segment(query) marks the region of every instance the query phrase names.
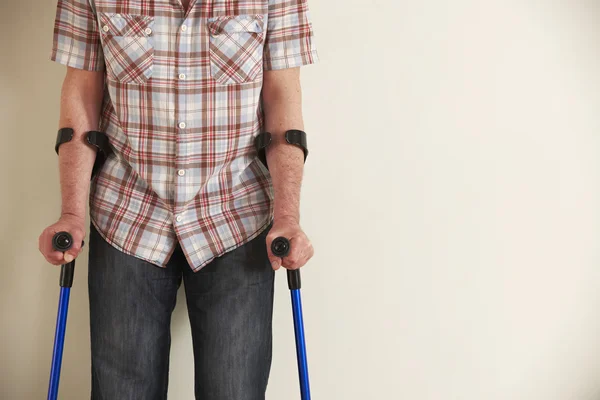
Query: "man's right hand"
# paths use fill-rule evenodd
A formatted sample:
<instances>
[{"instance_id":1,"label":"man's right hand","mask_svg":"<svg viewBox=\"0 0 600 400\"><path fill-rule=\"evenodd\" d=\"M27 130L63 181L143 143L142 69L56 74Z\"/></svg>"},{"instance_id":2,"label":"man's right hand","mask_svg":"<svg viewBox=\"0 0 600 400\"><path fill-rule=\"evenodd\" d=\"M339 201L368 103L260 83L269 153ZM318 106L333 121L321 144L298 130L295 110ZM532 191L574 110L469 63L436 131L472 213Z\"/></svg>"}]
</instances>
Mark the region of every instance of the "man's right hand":
<instances>
[{"instance_id":1,"label":"man's right hand","mask_svg":"<svg viewBox=\"0 0 600 400\"><path fill-rule=\"evenodd\" d=\"M57 222L45 228L39 237L39 250L48 262L54 265L60 265L70 262L78 256L82 248L82 243L85 237L85 221L83 218L68 214L63 214ZM72 247L65 253L55 250L52 245L53 236L59 231L65 231L71 234L73 241Z\"/></svg>"}]
</instances>

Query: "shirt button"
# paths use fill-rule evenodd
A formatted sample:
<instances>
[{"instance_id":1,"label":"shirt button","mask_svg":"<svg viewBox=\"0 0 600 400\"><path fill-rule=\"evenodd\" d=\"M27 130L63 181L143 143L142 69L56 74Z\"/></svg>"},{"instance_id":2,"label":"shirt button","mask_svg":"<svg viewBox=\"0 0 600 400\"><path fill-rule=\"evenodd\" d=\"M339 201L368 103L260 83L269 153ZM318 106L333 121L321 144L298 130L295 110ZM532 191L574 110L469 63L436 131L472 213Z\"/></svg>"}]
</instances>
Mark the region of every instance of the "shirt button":
<instances>
[{"instance_id":1,"label":"shirt button","mask_svg":"<svg viewBox=\"0 0 600 400\"><path fill-rule=\"evenodd\" d=\"M146 28L145 31L146 34L149 35L152 33L152 29L150 28Z\"/></svg>"},{"instance_id":2,"label":"shirt button","mask_svg":"<svg viewBox=\"0 0 600 400\"><path fill-rule=\"evenodd\" d=\"M177 215L179 216L176 216L176 220L177 222L181 222L183 218L181 215Z\"/></svg>"},{"instance_id":3,"label":"shirt button","mask_svg":"<svg viewBox=\"0 0 600 400\"><path fill-rule=\"evenodd\" d=\"M109 30L109 28L106 24L102 29L106 32L110 31Z\"/></svg>"},{"instance_id":4,"label":"shirt button","mask_svg":"<svg viewBox=\"0 0 600 400\"><path fill-rule=\"evenodd\" d=\"M186 123L185 122L181 122L178 124L179 128L184 129L186 127Z\"/></svg>"},{"instance_id":5,"label":"shirt button","mask_svg":"<svg viewBox=\"0 0 600 400\"><path fill-rule=\"evenodd\" d=\"M182 73L180 74L178 75L180 76L178 76L180 80L184 80L186 79L186 75Z\"/></svg>"},{"instance_id":6,"label":"shirt button","mask_svg":"<svg viewBox=\"0 0 600 400\"><path fill-rule=\"evenodd\" d=\"M187 26L186 25L182 25L181 28L181 29L184 33L187 29Z\"/></svg>"},{"instance_id":7,"label":"shirt button","mask_svg":"<svg viewBox=\"0 0 600 400\"><path fill-rule=\"evenodd\" d=\"M179 172L177 172L179 176L183 176L185 174L185 170L181 169L179 170L177 171Z\"/></svg>"}]
</instances>

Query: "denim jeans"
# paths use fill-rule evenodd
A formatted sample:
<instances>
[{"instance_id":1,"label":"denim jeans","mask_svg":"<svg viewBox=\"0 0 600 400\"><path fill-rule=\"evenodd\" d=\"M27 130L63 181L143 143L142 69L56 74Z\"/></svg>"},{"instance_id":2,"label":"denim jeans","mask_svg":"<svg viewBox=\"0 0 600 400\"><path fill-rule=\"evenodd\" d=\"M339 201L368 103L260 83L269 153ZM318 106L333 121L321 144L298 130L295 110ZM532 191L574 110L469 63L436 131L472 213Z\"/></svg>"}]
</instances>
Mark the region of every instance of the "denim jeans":
<instances>
[{"instance_id":1,"label":"denim jeans","mask_svg":"<svg viewBox=\"0 0 600 400\"><path fill-rule=\"evenodd\" d=\"M92 374L92 400L162 400L167 398L171 315L176 303L177 292L183 278L192 336L195 372L194 384L196 400L264 400L272 357L272 320L274 285L274 273L268 260L265 239L270 227L249 242L216 258L197 273L190 269L179 245L164 269L137 258L123 253L106 242L91 224L89 256L89 290Z\"/></svg>"}]
</instances>

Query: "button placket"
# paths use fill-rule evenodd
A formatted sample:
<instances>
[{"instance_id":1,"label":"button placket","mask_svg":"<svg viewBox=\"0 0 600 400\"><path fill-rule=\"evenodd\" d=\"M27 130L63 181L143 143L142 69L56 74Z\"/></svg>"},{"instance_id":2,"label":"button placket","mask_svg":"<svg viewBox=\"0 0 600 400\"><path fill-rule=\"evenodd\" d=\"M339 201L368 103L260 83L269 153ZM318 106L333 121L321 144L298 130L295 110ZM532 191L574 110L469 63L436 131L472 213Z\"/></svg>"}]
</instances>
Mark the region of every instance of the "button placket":
<instances>
[{"instance_id":1,"label":"button placket","mask_svg":"<svg viewBox=\"0 0 600 400\"><path fill-rule=\"evenodd\" d=\"M182 91L176 96L175 114L178 119L177 126L181 135L177 135L176 158L176 162L178 169L176 171L176 179L180 178L175 185L175 203L185 196L186 190L182 185L185 185L187 180L183 178L186 174L186 170L181 167L185 167L188 157L186 153L188 146L187 142L188 138L184 131L188 126L189 121L186 122L187 117L186 100ZM186 57L189 52L189 36L187 33L191 28L184 18L180 26L180 33L177 38L177 62L175 63L176 79L180 81L183 86L186 79L187 81L189 71L185 70L186 61ZM174 220L178 223L182 221L183 217L182 213L175 213Z\"/></svg>"}]
</instances>

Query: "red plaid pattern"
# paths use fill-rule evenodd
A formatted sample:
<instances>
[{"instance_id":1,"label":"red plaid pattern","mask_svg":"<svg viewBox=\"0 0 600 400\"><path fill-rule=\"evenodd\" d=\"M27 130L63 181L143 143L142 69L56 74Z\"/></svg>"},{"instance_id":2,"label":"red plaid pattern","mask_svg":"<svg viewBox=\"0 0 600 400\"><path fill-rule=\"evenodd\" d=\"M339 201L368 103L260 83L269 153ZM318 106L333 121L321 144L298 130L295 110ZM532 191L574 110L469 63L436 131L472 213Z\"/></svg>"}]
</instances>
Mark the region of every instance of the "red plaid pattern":
<instances>
[{"instance_id":1,"label":"red plaid pattern","mask_svg":"<svg viewBox=\"0 0 600 400\"><path fill-rule=\"evenodd\" d=\"M164 267L179 241L192 269L198 271L214 258L254 238L266 228L272 219L273 198L270 174L258 160L253 144L254 137L264 128L260 98L263 70L295 67L316 62L317 56L306 0L191 0L190 9L184 11L179 0L58 0L51 59L69 66L89 70L105 70L106 84L100 128L107 133L114 151L92 182L90 196L90 220L106 240L121 251Z\"/></svg>"},{"instance_id":2,"label":"red plaid pattern","mask_svg":"<svg viewBox=\"0 0 600 400\"><path fill-rule=\"evenodd\" d=\"M151 35L154 19L148 16L120 14L109 14L99 13L101 26L105 32L104 43L107 69L109 74L121 82L143 83L151 76L154 57Z\"/></svg>"},{"instance_id":3,"label":"red plaid pattern","mask_svg":"<svg viewBox=\"0 0 600 400\"><path fill-rule=\"evenodd\" d=\"M209 18L208 25L211 37L210 42L211 74L220 83L241 83L254 80L262 72L263 24L262 15L237 17L224 16Z\"/></svg>"}]
</instances>

